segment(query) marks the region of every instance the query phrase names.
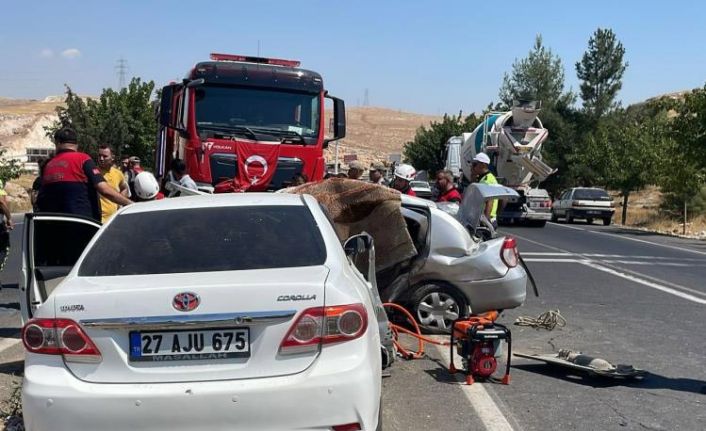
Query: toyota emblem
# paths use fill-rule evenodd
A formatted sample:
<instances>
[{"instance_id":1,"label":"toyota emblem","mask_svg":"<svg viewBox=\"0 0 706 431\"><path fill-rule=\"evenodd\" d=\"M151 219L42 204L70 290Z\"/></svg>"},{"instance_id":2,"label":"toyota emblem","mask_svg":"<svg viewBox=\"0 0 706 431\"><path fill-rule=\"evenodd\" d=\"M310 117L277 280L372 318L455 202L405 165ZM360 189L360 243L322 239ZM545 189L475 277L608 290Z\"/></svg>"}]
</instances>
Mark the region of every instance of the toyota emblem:
<instances>
[{"instance_id":1,"label":"toyota emblem","mask_svg":"<svg viewBox=\"0 0 706 431\"><path fill-rule=\"evenodd\" d=\"M175 296L172 303L173 307L178 311L187 312L191 311L197 308L200 303L200 299L198 295L194 293L190 292L183 292L176 295Z\"/></svg>"}]
</instances>

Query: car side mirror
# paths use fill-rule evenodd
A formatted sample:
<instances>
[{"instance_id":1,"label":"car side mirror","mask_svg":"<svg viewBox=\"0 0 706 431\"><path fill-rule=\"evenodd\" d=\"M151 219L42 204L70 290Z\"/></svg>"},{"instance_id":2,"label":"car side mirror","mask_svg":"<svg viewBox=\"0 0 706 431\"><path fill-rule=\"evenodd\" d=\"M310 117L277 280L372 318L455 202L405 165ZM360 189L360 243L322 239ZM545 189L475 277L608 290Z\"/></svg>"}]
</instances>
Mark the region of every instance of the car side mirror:
<instances>
[{"instance_id":1,"label":"car side mirror","mask_svg":"<svg viewBox=\"0 0 706 431\"><path fill-rule=\"evenodd\" d=\"M333 101L334 105L333 120L333 138L324 140L323 145L326 149L331 142L344 138L346 135L346 125L345 104L343 100L326 94L325 97Z\"/></svg>"},{"instance_id":2,"label":"car side mirror","mask_svg":"<svg viewBox=\"0 0 706 431\"><path fill-rule=\"evenodd\" d=\"M368 234L364 232L360 234L349 237L344 243L343 247L345 252L347 256L353 256L358 254L363 253L372 249L374 242L373 238Z\"/></svg>"}]
</instances>

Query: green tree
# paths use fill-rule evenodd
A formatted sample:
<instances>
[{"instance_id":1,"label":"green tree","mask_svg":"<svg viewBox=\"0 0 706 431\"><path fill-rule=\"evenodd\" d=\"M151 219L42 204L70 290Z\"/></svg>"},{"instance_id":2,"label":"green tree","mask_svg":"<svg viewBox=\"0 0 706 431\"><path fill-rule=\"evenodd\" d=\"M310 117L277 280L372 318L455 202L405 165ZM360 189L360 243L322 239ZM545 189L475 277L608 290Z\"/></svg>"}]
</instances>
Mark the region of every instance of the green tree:
<instances>
[{"instance_id":1,"label":"green tree","mask_svg":"<svg viewBox=\"0 0 706 431\"><path fill-rule=\"evenodd\" d=\"M22 171L22 166L17 160L10 158L5 158L6 148L0 148L0 179L4 185L10 180L15 179L19 177Z\"/></svg>"},{"instance_id":2,"label":"green tree","mask_svg":"<svg viewBox=\"0 0 706 431\"><path fill-rule=\"evenodd\" d=\"M662 189L667 195L665 206L670 210L684 217L685 205L694 204L696 209L700 207L699 200L700 191L706 182L706 155L704 150L706 146L706 86L685 95L683 100L663 100L660 106L665 111L671 112L672 121L668 130L669 142L664 158L667 162L663 164L659 183Z\"/></svg>"},{"instance_id":3,"label":"green tree","mask_svg":"<svg viewBox=\"0 0 706 431\"><path fill-rule=\"evenodd\" d=\"M118 158L122 156L138 156L146 166L152 166L153 162L157 130L154 107L151 97L154 89L154 82L142 82L140 78L133 78L128 86L118 91L105 88L98 99L84 99L78 96L67 85L65 105L57 108L58 120L51 126L47 128L47 134L51 136L59 127L72 126L76 131L80 145L83 151L95 156L99 145L106 144L112 146Z\"/></svg>"},{"instance_id":4,"label":"green tree","mask_svg":"<svg viewBox=\"0 0 706 431\"><path fill-rule=\"evenodd\" d=\"M546 107L552 107L559 103L569 106L574 102L575 96L570 92L564 94L564 69L561 59L548 48L544 46L541 35L537 35L533 47L526 58L520 60L516 59L512 66L512 72L504 75L503 82L499 92L499 97L506 107L510 107L514 99L539 100Z\"/></svg>"},{"instance_id":5,"label":"green tree","mask_svg":"<svg viewBox=\"0 0 706 431\"><path fill-rule=\"evenodd\" d=\"M659 162L663 157L666 146L666 124L661 121L646 121L642 118L632 116L622 110L616 112L610 117L598 122L593 133L586 136L582 151L577 154L576 162L582 164L593 173L596 182L610 189L620 191L623 201L621 222L626 223L629 198L631 193L658 181Z\"/></svg>"},{"instance_id":6,"label":"green tree","mask_svg":"<svg viewBox=\"0 0 706 431\"><path fill-rule=\"evenodd\" d=\"M585 111L594 119L600 118L612 109L616 109L619 105L614 101L618 92L622 87L622 77L628 65L624 60L625 49L612 30L598 28L589 39L588 48L581 60L575 64L578 78L582 81L580 88L580 94Z\"/></svg>"},{"instance_id":7,"label":"green tree","mask_svg":"<svg viewBox=\"0 0 706 431\"><path fill-rule=\"evenodd\" d=\"M446 113L441 122L432 122L428 128L423 126L418 129L413 140L404 144L404 155L405 161L409 162L418 170L426 170L431 172L435 172L441 169L445 166L445 145L449 138L459 135L464 132L471 132L482 120L477 117L473 114L464 118L460 112L457 116L450 116Z\"/></svg>"}]
</instances>

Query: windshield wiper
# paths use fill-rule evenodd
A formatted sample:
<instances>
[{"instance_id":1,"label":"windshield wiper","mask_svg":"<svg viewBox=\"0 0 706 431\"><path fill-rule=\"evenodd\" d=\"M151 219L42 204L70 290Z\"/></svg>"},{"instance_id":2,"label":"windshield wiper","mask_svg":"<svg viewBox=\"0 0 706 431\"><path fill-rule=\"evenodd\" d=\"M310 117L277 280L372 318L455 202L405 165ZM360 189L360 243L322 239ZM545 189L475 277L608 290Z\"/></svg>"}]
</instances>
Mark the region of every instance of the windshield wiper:
<instances>
[{"instance_id":1,"label":"windshield wiper","mask_svg":"<svg viewBox=\"0 0 706 431\"><path fill-rule=\"evenodd\" d=\"M197 127L204 129L219 131L231 132L249 137L254 140L259 140L257 134L250 128L246 126L233 126L228 124L218 123L198 123Z\"/></svg>"},{"instance_id":2,"label":"windshield wiper","mask_svg":"<svg viewBox=\"0 0 706 431\"><path fill-rule=\"evenodd\" d=\"M292 141L296 139L304 145L308 144L305 139L301 134L297 132L292 130L288 130L269 128L262 128L258 127L253 129L257 131L270 134L274 134L280 136L285 135L281 140L282 142L286 140L292 140Z\"/></svg>"}]
</instances>

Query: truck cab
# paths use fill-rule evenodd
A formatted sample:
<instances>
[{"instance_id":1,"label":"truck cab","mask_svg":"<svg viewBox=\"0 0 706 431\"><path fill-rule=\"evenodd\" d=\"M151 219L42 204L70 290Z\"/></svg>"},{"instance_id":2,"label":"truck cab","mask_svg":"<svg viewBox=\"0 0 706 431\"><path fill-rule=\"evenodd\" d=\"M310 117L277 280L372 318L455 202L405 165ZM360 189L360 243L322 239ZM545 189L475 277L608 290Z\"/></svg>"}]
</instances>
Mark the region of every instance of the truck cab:
<instances>
[{"instance_id":1,"label":"truck cab","mask_svg":"<svg viewBox=\"0 0 706 431\"><path fill-rule=\"evenodd\" d=\"M323 152L330 142L345 136L345 109L343 100L328 95L321 76L316 72L300 68L298 61L224 54L211 54L210 61L199 62L191 69L182 82L169 84L161 89L159 117L160 130L158 138L156 171L160 176L167 175L172 159L184 159L188 173L202 191L256 191L275 190L287 186L295 175L301 174L311 181L323 178L325 171ZM333 100L333 137L326 139L324 107L326 98Z\"/></svg>"}]
</instances>

